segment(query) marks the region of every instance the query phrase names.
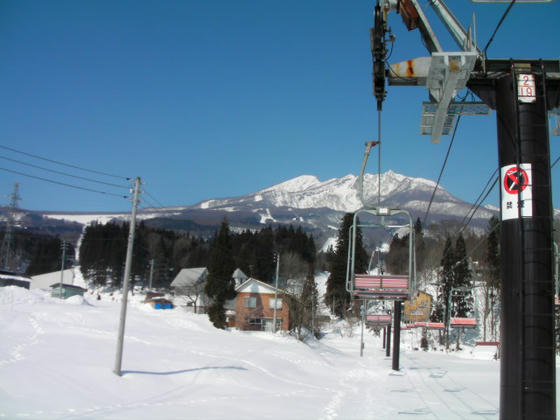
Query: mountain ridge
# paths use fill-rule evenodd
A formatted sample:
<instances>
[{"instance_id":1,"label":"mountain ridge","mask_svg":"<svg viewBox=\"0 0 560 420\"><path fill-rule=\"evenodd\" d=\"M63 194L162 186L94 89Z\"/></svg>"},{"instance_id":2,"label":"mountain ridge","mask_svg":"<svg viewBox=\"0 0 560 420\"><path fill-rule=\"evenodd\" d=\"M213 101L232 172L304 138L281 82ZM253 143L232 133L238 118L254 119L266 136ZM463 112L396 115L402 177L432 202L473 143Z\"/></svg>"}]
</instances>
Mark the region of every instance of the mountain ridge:
<instances>
[{"instance_id":1,"label":"mountain ridge","mask_svg":"<svg viewBox=\"0 0 560 420\"><path fill-rule=\"evenodd\" d=\"M210 238L225 216L233 230L258 229L270 224L297 224L321 240L335 235L344 212L353 212L363 207L359 194L356 175L348 174L339 178L331 178L324 181L313 175L302 175L245 195L210 199L191 205L140 209L137 213L138 219L158 228L188 231ZM414 219L424 217L436 183L428 179L411 177L389 170L381 174L365 174L363 184L366 204L381 207L404 209L409 211ZM439 186L431 204L429 223L451 220L458 224L472 211L473 205L458 198ZM74 222L86 225L94 221L105 223L111 220L128 220L131 214L120 212L46 212L34 211L30 213L43 216L47 221L53 219ZM498 213L494 210L480 206L469 225L479 230L486 229L488 218ZM379 190L378 177L382 183Z\"/></svg>"}]
</instances>

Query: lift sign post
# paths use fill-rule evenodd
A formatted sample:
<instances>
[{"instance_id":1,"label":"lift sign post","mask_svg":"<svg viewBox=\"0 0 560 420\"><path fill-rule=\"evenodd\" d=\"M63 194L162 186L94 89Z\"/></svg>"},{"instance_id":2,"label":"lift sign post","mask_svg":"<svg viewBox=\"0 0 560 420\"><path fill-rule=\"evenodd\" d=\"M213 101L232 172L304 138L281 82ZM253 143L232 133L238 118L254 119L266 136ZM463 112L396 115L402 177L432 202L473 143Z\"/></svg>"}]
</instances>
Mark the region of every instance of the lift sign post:
<instances>
[{"instance_id":1,"label":"lift sign post","mask_svg":"<svg viewBox=\"0 0 560 420\"><path fill-rule=\"evenodd\" d=\"M505 166L501 168L501 213L502 221L506 220L517 219L520 217L532 217L532 177L531 164L522 164L518 165L514 164Z\"/></svg>"},{"instance_id":2,"label":"lift sign post","mask_svg":"<svg viewBox=\"0 0 560 420\"><path fill-rule=\"evenodd\" d=\"M518 98L519 102L528 103L532 103L536 102L536 88L535 79L533 74L529 74L524 73L524 74L517 74L518 94Z\"/></svg>"}]
</instances>

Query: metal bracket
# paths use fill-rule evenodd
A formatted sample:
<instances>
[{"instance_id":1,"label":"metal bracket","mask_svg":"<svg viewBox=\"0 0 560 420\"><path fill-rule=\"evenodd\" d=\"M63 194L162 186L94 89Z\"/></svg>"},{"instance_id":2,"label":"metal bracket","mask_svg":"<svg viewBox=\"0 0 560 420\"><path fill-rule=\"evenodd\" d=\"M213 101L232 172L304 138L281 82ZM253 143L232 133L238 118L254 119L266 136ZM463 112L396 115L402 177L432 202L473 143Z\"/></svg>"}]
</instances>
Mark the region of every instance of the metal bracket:
<instances>
[{"instance_id":1,"label":"metal bracket","mask_svg":"<svg viewBox=\"0 0 560 420\"><path fill-rule=\"evenodd\" d=\"M443 53L433 53L427 79L426 84L431 96L437 104L437 108L434 114L431 135L431 143L440 143L448 112L449 105L459 90L464 89L477 60L478 54L474 52L445 52Z\"/></svg>"},{"instance_id":2,"label":"metal bracket","mask_svg":"<svg viewBox=\"0 0 560 420\"><path fill-rule=\"evenodd\" d=\"M490 107L482 102L451 102L448 108L445 118L442 133L442 135L449 135L456 119L457 115L490 115ZM438 106L438 104L433 102L423 102L422 109L422 116L420 126L420 131L421 135L432 135L435 116Z\"/></svg>"}]
</instances>

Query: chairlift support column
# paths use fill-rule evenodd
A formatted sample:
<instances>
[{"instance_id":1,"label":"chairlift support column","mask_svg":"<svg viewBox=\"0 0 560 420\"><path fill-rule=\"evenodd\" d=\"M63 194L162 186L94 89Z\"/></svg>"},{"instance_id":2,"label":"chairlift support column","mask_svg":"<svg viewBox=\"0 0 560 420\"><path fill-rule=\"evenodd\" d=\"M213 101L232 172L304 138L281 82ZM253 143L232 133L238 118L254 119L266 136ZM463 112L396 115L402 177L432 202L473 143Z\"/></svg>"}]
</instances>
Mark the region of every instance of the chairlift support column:
<instances>
[{"instance_id":1,"label":"chairlift support column","mask_svg":"<svg viewBox=\"0 0 560 420\"><path fill-rule=\"evenodd\" d=\"M500 418L510 420L533 418L537 412L543 419L556 419L556 389L554 341L554 286L552 270L552 212L550 158L547 113L560 106L560 61L515 59L504 60L486 59L478 49L462 45L462 50L476 54L475 64L456 87L461 89L462 81L484 102L479 106L487 106L497 111L499 167L502 171L501 183L502 219L501 239L502 261L502 349L500 391ZM408 74L394 76L388 73L389 84L402 85L429 85L428 75L425 69L415 75L416 65L408 65ZM434 130L441 127L440 120L447 97L443 95L441 100L434 98L437 105L432 126ZM413 11L421 9L416 0L403 0L396 4L401 8L410 7ZM430 34L421 30L422 35L432 54ZM418 63L431 67L434 54ZM522 85L519 76L528 77L533 85ZM394 0L382 0L382 4L394 9ZM440 15L441 20L449 28L450 16ZM441 82L444 92L452 91L446 87L447 74ZM435 131L431 133L433 143L441 133ZM506 193L518 197L508 202ZM378 37L377 42L384 42L384 37ZM432 5L443 1L430 0ZM521 194L527 188L531 194ZM379 78L374 74L374 85Z\"/></svg>"},{"instance_id":2,"label":"chairlift support column","mask_svg":"<svg viewBox=\"0 0 560 420\"><path fill-rule=\"evenodd\" d=\"M537 412L545 419L556 419L556 395L554 325L554 287L552 265L552 208L550 162L547 109L558 102L560 68L557 60L553 80L548 79L551 75L545 69L553 63L545 63L541 60L512 60L508 62L488 60L486 67L495 71L489 75L482 74L470 82L470 87L497 112L499 166L503 170L509 167L518 168L513 172L502 173L501 182L502 220L501 229L502 277L502 334L500 412L503 419L528 419ZM525 102L520 95L518 75L533 75L535 91L532 102ZM508 176L520 180L522 190L509 203ZM509 208L510 203L514 208L513 214Z\"/></svg>"}]
</instances>

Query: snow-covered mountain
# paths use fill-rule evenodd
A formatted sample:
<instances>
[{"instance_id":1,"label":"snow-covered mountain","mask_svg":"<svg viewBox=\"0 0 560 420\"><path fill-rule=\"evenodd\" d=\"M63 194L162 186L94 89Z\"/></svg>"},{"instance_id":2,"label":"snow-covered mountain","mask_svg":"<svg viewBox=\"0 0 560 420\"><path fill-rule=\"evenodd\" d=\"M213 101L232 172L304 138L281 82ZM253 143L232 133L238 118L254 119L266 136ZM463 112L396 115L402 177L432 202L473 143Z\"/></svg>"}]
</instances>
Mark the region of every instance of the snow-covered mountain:
<instances>
[{"instance_id":1,"label":"snow-covered mountain","mask_svg":"<svg viewBox=\"0 0 560 420\"><path fill-rule=\"evenodd\" d=\"M210 199L193 205L143 209L138 212L138 218L150 225L162 228L189 231L199 235L211 236L225 216L233 230L257 229L269 223L300 225L320 240L325 240L337 232L340 220L345 212L353 212L362 207L357 176L350 174L345 176L322 181L311 175L303 175L255 192L240 196ZM414 219L423 218L436 184L430 180L406 176L392 171L388 171L380 175L381 189L378 189L378 175L365 174L363 189L366 203L377 205L379 196L379 206L409 210ZM472 205L457 198L440 186L431 205L429 223L445 220L460 222L472 209ZM52 221L65 220L85 224L95 221L103 223L112 219L128 220L131 215L122 213L105 213L101 214L68 212L32 212ZM490 216L497 213L495 209L482 207L476 212L470 226L484 229Z\"/></svg>"},{"instance_id":2,"label":"snow-covered mountain","mask_svg":"<svg viewBox=\"0 0 560 420\"><path fill-rule=\"evenodd\" d=\"M340 212L353 212L362 207L358 187L358 177L350 174L340 178L335 178L324 181L320 181L316 176L304 175L256 192L239 197L207 200L200 203L196 206L201 209L222 209L228 211L235 211L241 208L268 208L283 207L295 209L317 209L326 208ZM390 171L381 174L381 189L378 188L378 175L365 174L363 190L366 203L371 204L378 204L378 191L380 194L380 207L403 208L419 215L425 211L436 183L426 179L409 177ZM433 202L430 212L438 219L443 215L464 215L471 205L453 196L440 186ZM478 213L477 218L487 218L491 216L492 212L482 208Z\"/></svg>"}]
</instances>

